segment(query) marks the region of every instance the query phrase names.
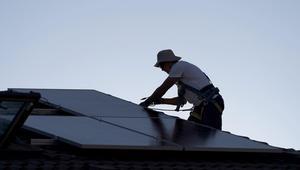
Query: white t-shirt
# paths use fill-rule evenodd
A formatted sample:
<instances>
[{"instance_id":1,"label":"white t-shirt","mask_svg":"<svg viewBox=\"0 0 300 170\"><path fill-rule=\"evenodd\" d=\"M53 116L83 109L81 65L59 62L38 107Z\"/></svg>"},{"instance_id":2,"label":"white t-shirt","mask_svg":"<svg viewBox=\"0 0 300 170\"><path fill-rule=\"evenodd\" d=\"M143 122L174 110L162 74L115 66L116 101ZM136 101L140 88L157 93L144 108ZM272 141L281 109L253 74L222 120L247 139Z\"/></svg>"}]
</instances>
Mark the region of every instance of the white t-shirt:
<instances>
[{"instance_id":1,"label":"white t-shirt","mask_svg":"<svg viewBox=\"0 0 300 170\"><path fill-rule=\"evenodd\" d=\"M179 61L173 65L169 73L169 77L180 78L180 81L199 90L208 85L211 84L211 83L209 79L201 69L194 65L185 61ZM195 106L199 105L200 104L200 100L199 100L197 95L187 89L186 88L184 96L187 101ZM177 86L179 86L178 83Z\"/></svg>"}]
</instances>

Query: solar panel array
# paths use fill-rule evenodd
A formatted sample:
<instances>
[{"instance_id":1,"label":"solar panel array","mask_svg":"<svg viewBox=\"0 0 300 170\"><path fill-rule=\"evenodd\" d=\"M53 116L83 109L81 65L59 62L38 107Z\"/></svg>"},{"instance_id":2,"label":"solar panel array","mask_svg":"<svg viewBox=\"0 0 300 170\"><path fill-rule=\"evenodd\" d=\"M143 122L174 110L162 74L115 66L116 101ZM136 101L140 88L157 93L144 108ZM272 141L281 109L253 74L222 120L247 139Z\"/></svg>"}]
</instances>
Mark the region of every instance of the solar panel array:
<instances>
[{"instance_id":1,"label":"solar panel array","mask_svg":"<svg viewBox=\"0 0 300 170\"><path fill-rule=\"evenodd\" d=\"M173 150L177 150L181 149L179 145L173 144L165 140L159 140L150 136L127 129L123 128L101 121L87 117L81 116L30 116L28 120L25 122L25 126L30 129L34 131L39 133L57 138L62 141L82 148L113 148L128 149L132 148L139 149L149 147L150 149L167 148Z\"/></svg>"},{"instance_id":2,"label":"solar panel array","mask_svg":"<svg viewBox=\"0 0 300 170\"><path fill-rule=\"evenodd\" d=\"M116 149L145 149L149 150L153 149L164 150L217 151L236 151L259 152L281 152L281 149L269 145L264 143L258 142L245 138L180 119L176 117L168 116L161 112L157 112L150 110L146 110L138 105L94 90L76 90L54 89L13 89L16 91L27 92L32 91L41 93L42 97L41 102L45 104L65 110L74 114L74 116L30 116L25 123L26 128L39 133L50 137L54 137L61 141L81 148L97 149L101 148Z\"/></svg>"}]
</instances>

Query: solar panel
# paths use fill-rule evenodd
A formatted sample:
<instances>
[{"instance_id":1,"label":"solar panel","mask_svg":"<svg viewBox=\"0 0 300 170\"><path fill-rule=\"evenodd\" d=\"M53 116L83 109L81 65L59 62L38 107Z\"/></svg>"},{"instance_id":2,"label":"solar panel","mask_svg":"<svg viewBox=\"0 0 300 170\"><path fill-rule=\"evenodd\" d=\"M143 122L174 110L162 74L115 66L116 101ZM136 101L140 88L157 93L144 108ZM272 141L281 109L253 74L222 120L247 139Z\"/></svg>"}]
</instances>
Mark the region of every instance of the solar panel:
<instances>
[{"instance_id":1,"label":"solar panel","mask_svg":"<svg viewBox=\"0 0 300 170\"><path fill-rule=\"evenodd\" d=\"M149 149L160 150L164 149L171 150L182 150L181 146L162 140L158 140L150 136L131 130L123 128L98 120L80 116L30 116L25 123L25 128L48 136L57 138L59 140L81 148L108 149Z\"/></svg>"},{"instance_id":2,"label":"solar panel","mask_svg":"<svg viewBox=\"0 0 300 170\"><path fill-rule=\"evenodd\" d=\"M93 90L68 90L46 89L15 89L13 90L24 92L32 91L41 93L42 97L42 102L56 107L60 107L75 114L80 116L31 116L26 122L26 127L30 129L46 135L58 137L60 140L79 147L84 148L153 148L177 150L198 151L226 151L259 152L281 152L282 150L264 143L255 141L228 133L210 128L187 121L166 115L161 112L146 110L136 104Z\"/></svg>"},{"instance_id":3,"label":"solar panel","mask_svg":"<svg viewBox=\"0 0 300 170\"><path fill-rule=\"evenodd\" d=\"M159 139L163 139L182 146L187 150L196 151L196 150L209 151L251 151L278 152L282 151L277 148L268 145L264 143L258 142L224 132L203 126L180 119L146 118L100 118L104 121L119 125L125 127L129 129L133 129L142 133L152 136L154 136Z\"/></svg>"},{"instance_id":4,"label":"solar panel","mask_svg":"<svg viewBox=\"0 0 300 170\"><path fill-rule=\"evenodd\" d=\"M141 107L131 102L106 94L93 90L74 90L52 89L12 89L15 91L23 92L27 92L32 91L41 93L42 98L41 100L49 104L53 104L73 112L74 114L81 115L91 116L112 117L149 117L153 116L158 117L170 117L166 115L158 112L155 114L150 114Z\"/></svg>"}]
</instances>

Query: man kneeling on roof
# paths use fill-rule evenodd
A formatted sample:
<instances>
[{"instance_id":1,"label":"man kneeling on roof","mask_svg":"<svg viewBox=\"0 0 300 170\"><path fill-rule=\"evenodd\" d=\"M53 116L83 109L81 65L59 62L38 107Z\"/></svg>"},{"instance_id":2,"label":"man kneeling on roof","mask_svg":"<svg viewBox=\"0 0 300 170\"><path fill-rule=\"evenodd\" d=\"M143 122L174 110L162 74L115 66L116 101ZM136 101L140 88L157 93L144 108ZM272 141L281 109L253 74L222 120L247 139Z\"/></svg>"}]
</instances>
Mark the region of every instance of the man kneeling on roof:
<instances>
[{"instance_id":1,"label":"man kneeling on roof","mask_svg":"<svg viewBox=\"0 0 300 170\"><path fill-rule=\"evenodd\" d=\"M211 81L205 73L200 69L196 66L188 62L180 60L182 58L175 55L172 50L168 49L160 51L157 55L157 61L154 67L160 67L164 71L169 74L165 81L155 90L151 96L147 98L144 102L140 103L141 106L146 107L152 104L166 104L177 105L176 112L181 107L188 101L189 103L193 104L193 109L190 114L188 120L209 126L218 129L222 130L222 113L224 109L224 102L222 97L219 93L219 89L214 86ZM175 83L178 88L178 97L172 98L161 98Z\"/></svg>"}]
</instances>

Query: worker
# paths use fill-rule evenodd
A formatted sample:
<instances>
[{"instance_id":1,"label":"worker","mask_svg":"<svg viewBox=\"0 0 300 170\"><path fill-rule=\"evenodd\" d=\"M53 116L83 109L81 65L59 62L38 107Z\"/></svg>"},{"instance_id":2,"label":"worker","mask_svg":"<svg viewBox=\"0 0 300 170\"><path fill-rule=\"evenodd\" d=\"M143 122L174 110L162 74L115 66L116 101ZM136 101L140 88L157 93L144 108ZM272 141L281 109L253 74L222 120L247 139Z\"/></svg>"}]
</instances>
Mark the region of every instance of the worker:
<instances>
[{"instance_id":1,"label":"worker","mask_svg":"<svg viewBox=\"0 0 300 170\"><path fill-rule=\"evenodd\" d=\"M147 108L149 105L156 104L168 104L177 106L176 111L181 107L188 101L189 103L193 104L193 108L188 119L188 120L208 126L221 130L222 128L222 113L224 109L224 102L222 97L219 93L219 89L214 86L209 78L201 69L194 65L188 62L181 60L181 57L175 55L171 49L166 49L158 52L157 57L157 63L153 66L161 68L162 71L166 72L168 76L160 86L153 92L151 96L144 101L140 103L140 106ZM173 98L161 98L175 83L178 88L178 96Z\"/></svg>"}]
</instances>

